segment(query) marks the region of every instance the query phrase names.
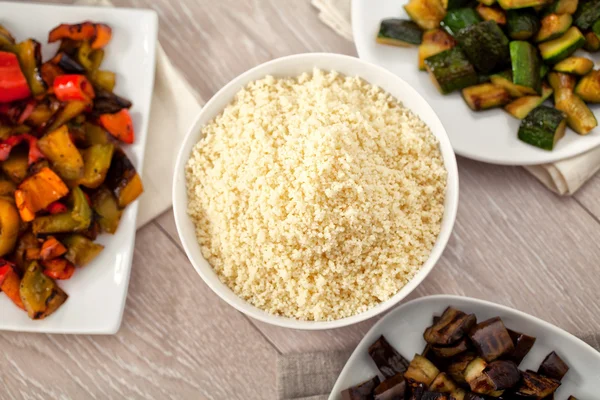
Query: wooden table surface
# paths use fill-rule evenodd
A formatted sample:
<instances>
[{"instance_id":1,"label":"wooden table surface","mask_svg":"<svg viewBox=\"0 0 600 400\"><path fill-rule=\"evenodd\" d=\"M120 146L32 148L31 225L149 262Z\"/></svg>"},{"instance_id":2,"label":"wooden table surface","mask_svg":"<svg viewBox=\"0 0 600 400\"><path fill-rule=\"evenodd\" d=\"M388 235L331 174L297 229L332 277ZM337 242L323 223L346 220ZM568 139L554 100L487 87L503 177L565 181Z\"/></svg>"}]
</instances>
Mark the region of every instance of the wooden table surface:
<instances>
[{"instance_id":1,"label":"wooden table surface","mask_svg":"<svg viewBox=\"0 0 600 400\"><path fill-rule=\"evenodd\" d=\"M249 319L220 300L203 282L187 260L176 233L171 210L138 231L129 293L122 327L115 336L79 336L12 333L0 333L0 398L53 399L154 398L275 399L275 357L284 353L352 348L375 321L371 320L352 327L324 332L302 332L273 327ZM522 169L483 164L459 157L460 203L454 233L439 264L410 298L443 293L471 296L510 306L544 319L572 333L600 329L600 243L600 176L595 177L573 197L556 197ZM295 53L325 51L355 55L353 44L339 37L318 20L316 11L307 0L179 0L116 0L116 5L154 8L160 17L160 41L171 58L206 101L230 79L251 67L274 58Z\"/></svg>"}]
</instances>

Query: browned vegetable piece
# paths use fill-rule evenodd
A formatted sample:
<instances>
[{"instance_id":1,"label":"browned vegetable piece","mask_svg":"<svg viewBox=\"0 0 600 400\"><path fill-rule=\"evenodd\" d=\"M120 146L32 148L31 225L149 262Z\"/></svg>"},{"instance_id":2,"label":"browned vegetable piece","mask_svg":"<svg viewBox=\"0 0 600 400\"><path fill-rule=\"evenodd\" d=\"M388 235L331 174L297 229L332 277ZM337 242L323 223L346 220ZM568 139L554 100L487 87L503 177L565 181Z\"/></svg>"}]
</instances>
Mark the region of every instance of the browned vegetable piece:
<instances>
[{"instance_id":1,"label":"browned vegetable piece","mask_svg":"<svg viewBox=\"0 0 600 400\"><path fill-rule=\"evenodd\" d=\"M142 182L133 165L123 151L119 149L114 150L111 166L107 174L105 182L106 186L113 191L117 199L119 207L124 208L142 194L143 190Z\"/></svg>"},{"instance_id":2,"label":"browned vegetable piece","mask_svg":"<svg viewBox=\"0 0 600 400\"><path fill-rule=\"evenodd\" d=\"M449 376L455 381L459 383L465 383L464 373L467 367L477 356L472 353L464 353L452 359L452 363L445 369Z\"/></svg>"},{"instance_id":3,"label":"browned vegetable piece","mask_svg":"<svg viewBox=\"0 0 600 400\"><path fill-rule=\"evenodd\" d=\"M101 127L97 125L86 122L83 127L85 136L84 141L86 146L91 146L97 144L104 144L111 143L108 133Z\"/></svg>"},{"instance_id":4,"label":"browned vegetable piece","mask_svg":"<svg viewBox=\"0 0 600 400\"><path fill-rule=\"evenodd\" d=\"M452 307L448 307L444 312L439 320L426 330L424 334L424 339L429 343L436 345L449 345L458 341L467 333L476 322L476 318L474 314L467 315L463 312Z\"/></svg>"},{"instance_id":5,"label":"browned vegetable piece","mask_svg":"<svg viewBox=\"0 0 600 400\"><path fill-rule=\"evenodd\" d=\"M519 382L520 378L520 371L515 363L511 361L501 360L497 360L488 364L483 372L493 384L495 391L507 389L511 388Z\"/></svg>"},{"instance_id":6,"label":"browned vegetable piece","mask_svg":"<svg viewBox=\"0 0 600 400\"><path fill-rule=\"evenodd\" d=\"M111 164L112 157L114 149L114 145L110 143L105 144L97 144L93 145L88 148L81 151L83 158L84 165L82 177L77 181L81 185L93 189L99 187L104 181Z\"/></svg>"},{"instance_id":7,"label":"browned vegetable piece","mask_svg":"<svg viewBox=\"0 0 600 400\"><path fill-rule=\"evenodd\" d=\"M494 386L488 377L484 372L487 366L487 364L484 359L479 357L474 359L469 363L464 372L465 381L467 382L472 392L483 394L487 394L495 390Z\"/></svg>"},{"instance_id":8,"label":"browned vegetable piece","mask_svg":"<svg viewBox=\"0 0 600 400\"><path fill-rule=\"evenodd\" d=\"M35 234L44 234L70 232L82 231L87 229L91 222L93 214L86 197L82 190L77 186L72 189L69 199L69 203L70 209L65 212L56 214L43 216L35 218L32 224L32 229Z\"/></svg>"},{"instance_id":9,"label":"browned vegetable piece","mask_svg":"<svg viewBox=\"0 0 600 400\"><path fill-rule=\"evenodd\" d=\"M446 373L442 372L438 374L438 375L429 386L429 390L431 391L443 393L450 393L457 389L457 385L453 381Z\"/></svg>"},{"instance_id":10,"label":"browned vegetable piece","mask_svg":"<svg viewBox=\"0 0 600 400\"><path fill-rule=\"evenodd\" d=\"M572 396L569 396L567 400L579 400L577 398L571 395Z\"/></svg>"},{"instance_id":11,"label":"browned vegetable piece","mask_svg":"<svg viewBox=\"0 0 600 400\"><path fill-rule=\"evenodd\" d=\"M37 103L35 107L31 113L27 118L26 123L35 127L44 127L51 119L60 107L60 102L59 102L53 98L48 98L38 103Z\"/></svg>"},{"instance_id":12,"label":"browned vegetable piece","mask_svg":"<svg viewBox=\"0 0 600 400\"><path fill-rule=\"evenodd\" d=\"M386 339L383 335L369 347L368 352L371 357L382 374L387 378L395 376L396 374L405 372L409 364L408 360L403 357L388 343Z\"/></svg>"},{"instance_id":13,"label":"browned vegetable piece","mask_svg":"<svg viewBox=\"0 0 600 400\"><path fill-rule=\"evenodd\" d=\"M14 262L21 272L23 272L29 264L26 257L29 249L39 249L40 245L35 236L31 231L27 231L21 235L18 239L15 251L14 250L13 256Z\"/></svg>"},{"instance_id":14,"label":"browned vegetable piece","mask_svg":"<svg viewBox=\"0 0 600 400\"><path fill-rule=\"evenodd\" d=\"M467 392L465 395L464 400L487 400L490 399L486 396L471 392Z\"/></svg>"},{"instance_id":15,"label":"browned vegetable piece","mask_svg":"<svg viewBox=\"0 0 600 400\"><path fill-rule=\"evenodd\" d=\"M66 125L62 125L61 127L48 133L38 140L38 145L41 151L52 164L52 168L65 180L76 180L83 176L84 168L84 162L82 156L70 138L68 129Z\"/></svg>"},{"instance_id":16,"label":"browned vegetable piece","mask_svg":"<svg viewBox=\"0 0 600 400\"><path fill-rule=\"evenodd\" d=\"M407 389L406 382L402 373L399 373L394 376L390 378L385 380L376 387L374 391L374 400L389 400L404 399Z\"/></svg>"},{"instance_id":17,"label":"browned vegetable piece","mask_svg":"<svg viewBox=\"0 0 600 400\"><path fill-rule=\"evenodd\" d=\"M431 383L440 372L438 368L430 361L421 355L416 354L410 363L408 368L404 375L404 376L408 383L412 386L418 385L420 382L428 387Z\"/></svg>"},{"instance_id":18,"label":"browned vegetable piece","mask_svg":"<svg viewBox=\"0 0 600 400\"><path fill-rule=\"evenodd\" d=\"M373 393L376 387L380 384L380 380L378 376L376 376L356 386L351 387L345 390L341 393L342 400L369 400L373 398Z\"/></svg>"},{"instance_id":19,"label":"browned vegetable piece","mask_svg":"<svg viewBox=\"0 0 600 400\"><path fill-rule=\"evenodd\" d=\"M41 47L40 43L32 39L28 39L15 45L15 51L18 58L23 73L30 87L33 96L42 96L46 91L46 86L40 74L41 58Z\"/></svg>"},{"instance_id":20,"label":"browned vegetable piece","mask_svg":"<svg viewBox=\"0 0 600 400\"><path fill-rule=\"evenodd\" d=\"M443 393L431 391L425 391L421 397L421 400L450 400L450 398L448 394L447 393Z\"/></svg>"},{"instance_id":21,"label":"browned vegetable piece","mask_svg":"<svg viewBox=\"0 0 600 400\"><path fill-rule=\"evenodd\" d=\"M50 204L68 194L69 190L65 184L55 172L49 168L45 167L38 172L32 175L23 181L15 192L15 201L22 219L24 222L32 221L35 217L36 212L45 208Z\"/></svg>"},{"instance_id":22,"label":"browned vegetable piece","mask_svg":"<svg viewBox=\"0 0 600 400\"><path fill-rule=\"evenodd\" d=\"M1 163L1 167L3 171L10 180L17 184L21 182L27 176L28 170L28 156L27 152L22 149L12 150L8 159Z\"/></svg>"},{"instance_id":23,"label":"browned vegetable piece","mask_svg":"<svg viewBox=\"0 0 600 400\"><path fill-rule=\"evenodd\" d=\"M490 362L514 351L514 344L505 326L500 318L496 317L485 321L475 326L471 331L469 335L475 347L480 355L485 361Z\"/></svg>"},{"instance_id":24,"label":"browned vegetable piece","mask_svg":"<svg viewBox=\"0 0 600 400\"><path fill-rule=\"evenodd\" d=\"M538 370L538 373L547 377L555 379L560 381L569 370L569 366L557 355L555 351L548 354L541 364Z\"/></svg>"},{"instance_id":25,"label":"browned vegetable piece","mask_svg":"<svg viewBox=\"0 0 600 400\"><path fill-rule=\"evenodd\" d=\"M467 392L463 389L461 388L457 388L451 393L450 398L452 400L464 400Z\"/></svg>"},{"instance_id":26,"label":"browned vegetable piece","mask_svg":"<svg viewBox=\"0 0 600 400\"><path fill-rule=\"evenodd\" d=\"M15 183L9 180L1 179L0 180L0 196L6 196L14 199L14 193L16 189L16 187Z\"/></svg>"},{"instance_id":27,"label":"browned vegetable piece","mask_svg":"<svg viewBox=\"0 0 600 400\"><path fill-rule=\"evenodd\" d=\"M72 119L83 113L90 104L84 101L69 101L55 114L54 119L50 125L47 129L47 131L53 131L55 130Z\"/></svg>"},{"instance_id":28,"label":"browned vegetable piece","mask_svg":"<svg viewBox=\"0 0 600 400\"><path fill-rule=\"evenodd\" d=\"M0 256L6 255L12 252L15 247L19 232L20 222L19 215L16 207L8 200L4 198L0 198Z\"/></svg>"},{"instance_id":29,"label":"browned vegetable piece","mask_svg":"<svg viewBox=\"0 0 600 400\"><path fill-rule=\"evenodd\" d=\"M64 254L67 250L62 243L52 236L49 236L44 242L41 247L40 252L40 258L45 261L46 260L50 260L58 257Z\"/></svg>"},{"instance_id":30,"label":"browned vegetable piece","mask_svg":"<svg viewBox=\"0 0 600 400\"><path fill-rule=\"evenodd\" d=\"M133 105L130 101L111 92L100 88L96 90L96 96L94 100L93 109L92 111L94 115L98 116L102 114L113 114L118 112L125 108L128 109ZM104 77L104 79L108 79L108 77Z\"/></svg>"},{"instance_id":31,"label":"browned vegetable piece","mask_svg":"<svg viewBox=\"0 0 600 400\"><path fill-rule=\"evenodd\" d=\"M122 211L118 206L116 199L111 191L102 186L93 193L91 200L93 209L96 214L96 219L99 225L100 230L107 233L114 234L118 227L122 213Z\"/></svg>"},{"instance_id":32,"label":"browned vegetable piece","mask_svg":"<svg viewBox=\"0 0 600 400\"><path fill-rule=\"evenodd\" d=\"M20 288L20 297L30 318L35 319L42 319L48 316L58 309L66 300L68 296L52 279L44 275L38 263L35 261L30 263L21 281Z\"/></svg>"},{"instance_id":33,"label":"browned vegetable piece","mask_svg":"<svg viewBox=\"0 0 600 400\"><path fill-rule=\"evenodd\" d=\"M514 348L513 352L505 357L510 360L519 365L532 348L536 340L536 338L525 334L507 329L510 336L513 342Z\"/></svg>"},{"instance_id":34,"label":"browned vegetable piece","mask_svg":"<svg viewBox=\"0 0 600 400\"><path fill-rule=\"evenodd\" d=\"M465 337L455 344L448 346L432 346L431 349L436 356L442 358L446 358L453 357L468 350L469 348L469 340Z\"/></svg>"},{"instance_id":35,"label":"browned vegetable piece","mask_svg":"<svg viewBox=\"0 0 600 400\"><path fill-rule=\"evenodd\" d=\"M545 377L532 371L528 370L521 373L522 379L515 389L516 395L527 396L538 399L542 399L554 393L560 385L560 381L547 377Z\"/></svg>"},{"instance_id":36,"label":"browned vegetable piece","mask_svg":"<svg viewBox=\"0 0 600 400\"><path fill-rule=\"evenodd\" d=\"M80 234L73 234L62 239L62 243L68 248L66 255L65 253L65 258L77 266L82 267L86 265L94 259L104 248L104 246L93 242L93 241Z\"/></svg>"},{"instance_id":37,"label":"browned vegetable piece","mask_svg":"<svg viewBox=\"0 0 600 400\"><path fill-rule=\"evenodd\" d=\"M410 394L407 400L421 400L422 398L423 393L425 392L425 388L423 384L417 384L417 385L411 388L410 389Z\"/></svg>"}]
</instances>

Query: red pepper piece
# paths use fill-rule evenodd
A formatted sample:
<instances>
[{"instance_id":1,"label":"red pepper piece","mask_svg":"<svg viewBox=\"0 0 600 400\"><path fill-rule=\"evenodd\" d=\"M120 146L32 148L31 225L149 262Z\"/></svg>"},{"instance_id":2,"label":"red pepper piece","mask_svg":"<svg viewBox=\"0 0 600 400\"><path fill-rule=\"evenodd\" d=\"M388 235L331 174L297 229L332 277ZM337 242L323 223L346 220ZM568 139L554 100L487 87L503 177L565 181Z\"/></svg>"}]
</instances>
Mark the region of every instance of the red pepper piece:
<instances>
[{"instance_id":1,"label":"red pepper piece","mask_svg":"<svg viewBox=\"0 0 600 400\"><path fill-rule=\"evenodd\" d=\"M56 201L52 203L46 208L47 213L52 214L52 215L57 214L63 213L68 211L68 209L65 205L58 201Z\"/></svg>"},{"instance_id":2,"label":"red pepper piece","mask_svg":"<svg viewBox=\"0 0 600 400\"><path fill-rule=\"evenodd\" d=\"M0 286L2 286L2 284L6 278L10 271L11 272L12 271L12 267L5 261L4 260L4 264L0 266Z\"/></svg>"},{"instance_id":3,"label":"red pepper piece","mask_svg":"<svg viewBox=\"0 0 600 400\"><path fill-rule=\"evenodd\" d=\"M12 300L15 305L24 310L24 306L20 297L20 283L21 279L14 269L14 264L11 263L3 259L0 259L0 290L5 294Z\"/></svg>"},{"instance_id":4,"label":"red pepper piece","mask_svg":"<svg viewBox=\"0 0 600 400\"><path fill-rule=\"evenodd\" d=\"M76 24L62 24L50 31L48 41L50 43L64 39L70 39L75 41L90 40L92 49L99 49L105 47L111 39L112 31L108 25L99 23L93 23L89 21Z\"/></svg>"},{"instance_id":5,"label":"red pepper piece","mask_svg":"<svg viewBox=\"0 0 600 400\"><path fill-rule=\"evenodd\" d=\"M118 112L113 114L101 114L99 118L100 125L116 138L125 143L130 144L134 142L134 136L133 123L130 115L128 109L123 109Z\"/></svg>"},{"instance_id":6,"label":"red pepper piece","mask_svg":"<svg viewBox=\"0 0 600 400\"><path fill-rule=\"evenodd\" d=\"M19 62L15 54L0 51L0 103L5 103L26 98L32 95L26 79L20 67Z\"/></svg>"},{"instance_id":7,"label":"red pepper piece","mask_svg":"<svg viewBox=\"0 0 600 400\"><path fill-rule=\"evenodd\" d=\"M48 276L54 279L61 280L66 280L71 278L74 272L75 267L72 263L67 260L63 258L56 258L54 259L42 261L44 268L43 273Z\"/></svg>"},{"instance_id":8,"label":"red pepper piece","mask_svg":"<svg viewBox=\"0 0 600 400\"><path fill-rule=\"evenodd\" d=\"M88 101L96 96L92 85L84 75L70 74L55 76L53 86L53 91L58 100L63 101Z\"/></svg>"},{"instance_id":9,"label":"red pepper piece","mask_svg":"<svg viewBox=\"0 0 600 400\"><path fill-rule=\"evenodd\" d=\"M37 144L37 138L29 134L25 133L18 135L12 136L1 142L0 143L0 161L5 161L9 156L12 149L23 141L27 141L29 145L28 162L30 166L40 159L45 158L43 154L40 150Z\"/></svg>"}]
</instances>

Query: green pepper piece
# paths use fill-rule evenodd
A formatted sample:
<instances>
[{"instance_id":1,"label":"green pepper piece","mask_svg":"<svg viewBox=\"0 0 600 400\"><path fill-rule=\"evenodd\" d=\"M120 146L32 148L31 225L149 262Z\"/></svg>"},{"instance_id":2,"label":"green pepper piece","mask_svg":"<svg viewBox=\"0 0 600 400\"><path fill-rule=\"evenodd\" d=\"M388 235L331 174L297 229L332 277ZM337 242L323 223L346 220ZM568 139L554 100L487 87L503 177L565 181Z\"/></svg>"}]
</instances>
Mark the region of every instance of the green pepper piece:
<instances>
[{"instance_id":1,"label":"green pepper piece","mask_svg":"<svg viewBox=\"0 0 600 400\"><path fill-rule=\"evenodd\" d=\"M90 54L91 56L92 49L88 41L83 41L77 51L77 59L80 65L81 65L88 71L93 70L93 63L90 59Z\"/></svg>"},{"instance_id":2,"label":"green pepper piece","mask_svg":"<svg viewBox=\"0 0 600 400\"><path fill-rule=\"evenodd\" d=\"M52 279L43 274L42 270L37 262L33 261L28 267L20 284L20 296L30 318L35 319L42 319L53 313L67 300L68 296Z\"/></svg>"},{"instance_id":3,"label":"green pepper piece","mask_svg":"<svg viewBox=\"0 0 600 400\"><path fill-rule=\"evenodd\" d=\"M111 163L114 147L110 142L106 144L96 144L86 149L81 151L84 162L84 169L83 176L78 181L79 184L86 187L94 189L101 185L105 178Z\"/></svg>"},{"instance_id":4,"label":"green pepper piece","mask_svg":"<svg viewBox=\"0 0 600 400\"><path fill-rule=\"evenodd\" d=\"M16 52L18 58L24 75L34 96L40 96L46 93L46 85L42 78L40 73L41 57L41 47L40 43L32 39L29 39L20 43L15 46Z\"/></svg>"},{"instance_id":5,"label":"green pepper piece","mask_svg":"<svg viewBox=\"0 0 600 400\"><path fill-rule=\"evenodd\" d=\"M122 213L122 211L119 207L116 199L112 192L106 187L103 186L98 188L92 197L92 207L97 216L97 220L102 231L113 234L117 230Z\"/></svg>"},{"instance_id":6,"label":"green pepper piece","mask_svg":"<svg viewBox=\"0 0 600 400\"><path fill-rule=\"evenodd\" d=\"M92 219L92 211L89 205L86 197L83 191L77 186L71 190L70 200L71 210L67 212L53 215L38 217L33 220L32 227L34 234L41 234L82 231L88 228Z\"/></svg>"},{"instance_id":7,"label":"green pepper piece","mask_svg":"<svg viewBox=\"0 0 600 400\"><path fill-rule=\"evenodd\" d=\"M3 50L11 52L15 52L15 40L13 36L11 34L4 26L0 25L0 50Z\"/></svg>"},{"instance_id":8,"label":"green pepper piece","mask_svg":"<svg viewBox=\"0 0 600 400\"><path fill-rule=\"evenodd\" d=\"M104 246L94 242L82 235L78 234L72 234L63 239L62 243L68 248L65 258L77 266L82 267L86 265L96 257L104 248Z\"/></svg>"},{"instance_id":9,"label":"green pepper piece","mask_svg":"<svg viewBox=\"0 0 600 400\"><path fill-rule=\"evenodd\" d=\"M88 122L84 123L85 137L85 145L90 146L97 144L105 144L110 143L109 135L103 128L98 125L93 124Z\"/></svg>"}]
</instances>

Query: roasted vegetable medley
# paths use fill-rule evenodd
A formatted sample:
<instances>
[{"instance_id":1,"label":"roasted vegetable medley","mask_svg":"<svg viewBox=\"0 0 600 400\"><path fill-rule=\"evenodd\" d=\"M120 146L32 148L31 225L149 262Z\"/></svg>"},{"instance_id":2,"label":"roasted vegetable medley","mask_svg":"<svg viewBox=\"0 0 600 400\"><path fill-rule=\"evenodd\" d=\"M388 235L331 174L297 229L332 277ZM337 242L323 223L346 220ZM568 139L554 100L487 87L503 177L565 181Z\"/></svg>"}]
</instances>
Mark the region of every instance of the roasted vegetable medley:
<instances>
[{"instance_id":1,"label":"roasted vegetable medley","mask_svg":"<svg viewBox=\"0 0 600 400\"><path fill-rule=\"evenodd\" d=\"M103 246L94 242L99 233L115 233L123 210L143 192L141 180L132 164L120 147L120 142L133 144L134 134L132 120L128 110L132 103L113 93L117 77L113 72L100 69L104 55L104 48L110 40L112 33L108 25L89 22L74 25L61 24L50 32L48 42L61 42L55 56L45 62L41 60L41 44L31 38L18 43L7 29L0 26L0 289L18 307L26 311L31 319L42 319L57 310L68 297L55 281L71 278L77 267L84 267L102 251Z\"/></svg>"},{"instance_id":2,"label":"roasted vegetable medley","mask_svg":"<svg viewBox=\"0 0 600 400\"><path fill-rule=\"evenodd\" d=\"M490 400L494 399L519 400L555 399L554 395L569 367L554 350L548 354L536 371L518 369L519 365L534 345L536 338L507 328L499 317L479 322L474 314L468 314L449 306L440 317L434 317L432 325L425 330L423 336L427 344L422 354L416 354L411 362L406 359L382 336L370 346L368 352L384 379L376 376L356 386L348 388L342 392L342 400ZM566 400L577 400L572 395Z\"/></svg>"},{"instance_id":3,"label":"roasted vegetable medley","mask_svg":"<svg viewBox=\"0 0 600 400\"><path fill-rule=\"evenodd\" d=\"M428 72L432 81L442 95L460 90L467 105L475 112L500 107L522 122L517 134L520 140L545 150L553 150L558 140L564 136L566 125L580 135L586 135L599 124L587 104L600 102L600 70L594 70L594 62L587 57L573 54L581 48L593 53L600 50L600 0L496 0L453 0L410 0L404 8L412 20L393 18L382 20L377 38L378 43L403 47L418 46L418 68ZM553 94L554 108L541 105Z\"/></svg>"}]
</instances>

